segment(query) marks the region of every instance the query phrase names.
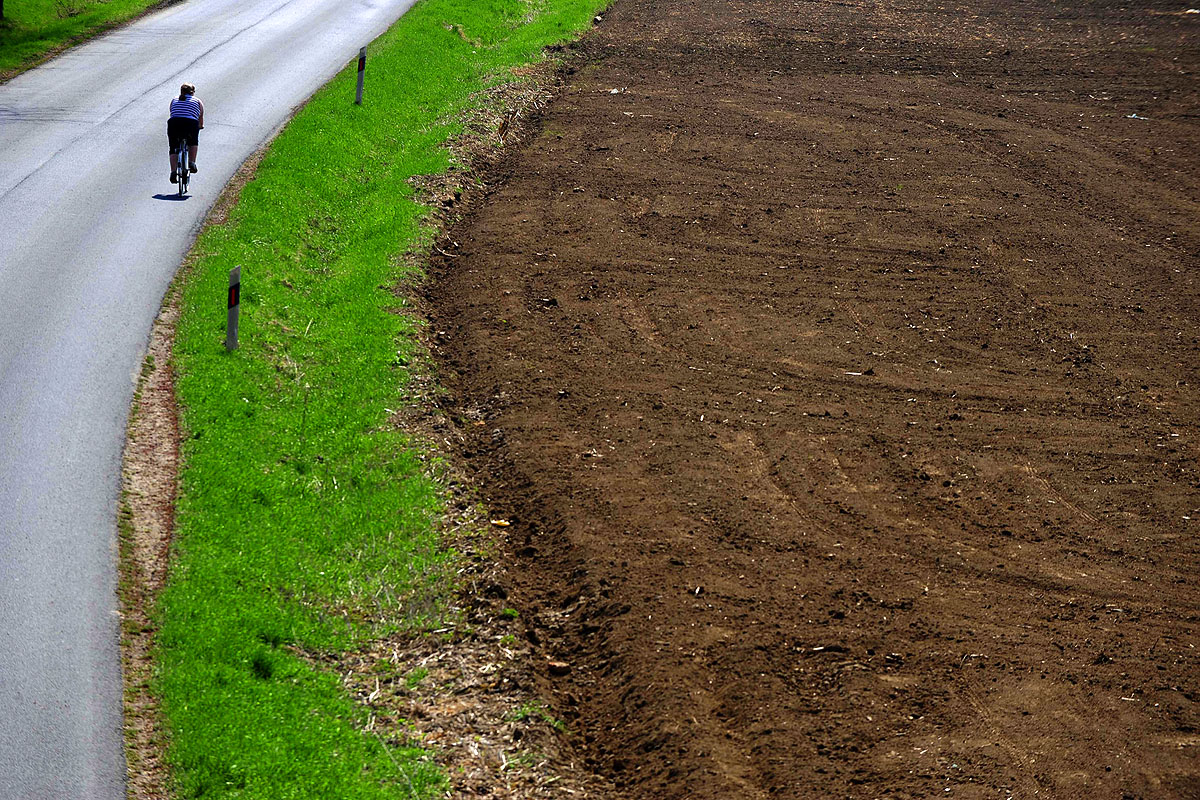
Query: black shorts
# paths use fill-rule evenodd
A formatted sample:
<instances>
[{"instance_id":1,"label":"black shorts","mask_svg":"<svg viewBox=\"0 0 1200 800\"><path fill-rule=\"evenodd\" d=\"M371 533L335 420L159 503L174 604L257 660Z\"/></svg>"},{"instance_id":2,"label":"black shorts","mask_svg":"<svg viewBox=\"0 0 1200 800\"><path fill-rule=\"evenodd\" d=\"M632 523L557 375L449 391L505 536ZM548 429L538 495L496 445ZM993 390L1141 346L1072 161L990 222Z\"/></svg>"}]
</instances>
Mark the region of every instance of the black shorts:
<instances>
[{"instance_id":1,"label":"black shorts","mask_svg":"<svg viewBox=\"0 0 1200 800\"><path fill-rule=\"evenodd\" d=\"M169 152L175 152L178 142L184 139L189 147L198 146L199 122L190 118L178 117L173 117L168 120L167 129L169 141Z\"/></svg>"}]
</instances>

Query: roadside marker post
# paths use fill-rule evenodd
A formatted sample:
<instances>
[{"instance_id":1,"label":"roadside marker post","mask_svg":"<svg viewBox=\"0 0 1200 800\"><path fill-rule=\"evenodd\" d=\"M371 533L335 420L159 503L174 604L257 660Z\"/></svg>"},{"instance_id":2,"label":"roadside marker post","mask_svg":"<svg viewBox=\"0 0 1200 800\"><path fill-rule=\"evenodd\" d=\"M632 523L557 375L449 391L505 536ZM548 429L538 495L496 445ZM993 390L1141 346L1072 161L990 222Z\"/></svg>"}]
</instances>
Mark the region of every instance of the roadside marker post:
<instances>
[{"instance_id":1,"label":"roadside marker post","mask_svg":"<svg viewBox=\"0 0 1200 800\"><path fill-rule=\"evenodd\" d=\"M362 106L365 68L366 64L367 47L363 46L359 51L357 80L356 105Z\"/></svg>"},{"instance_id":2,"label":"roadside marker post","mask_svg":"<svg viewBox=\"0 0 1200 800\"><path fill-rule=\"evenodd\" d=\"M226 348L229 353L238 347L238 331L240 296L240 279L241 267L237 266L229 274L229 286L227 298L227 323Z\"/></svg>"}]
</instances>

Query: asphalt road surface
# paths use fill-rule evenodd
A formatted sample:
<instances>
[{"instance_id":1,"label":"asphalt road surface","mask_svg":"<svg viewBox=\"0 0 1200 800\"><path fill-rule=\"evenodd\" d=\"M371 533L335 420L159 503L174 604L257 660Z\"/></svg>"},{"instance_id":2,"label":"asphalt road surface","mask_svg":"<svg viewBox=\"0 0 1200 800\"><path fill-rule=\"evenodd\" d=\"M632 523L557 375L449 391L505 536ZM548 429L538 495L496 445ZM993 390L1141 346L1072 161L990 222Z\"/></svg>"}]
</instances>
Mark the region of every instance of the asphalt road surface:
<instances>
[{"instance_id":1,"label":"asphalt road surface","mask_svg":"<svg viewBox=\"0 0 1200 800\"><path fill-rule=\"evenodd\" d=\"M305 99L409 7L413 0L205 0L165 9L0 86L0 798L116 798L124 795L115 552L119 467L128 407L153 316L206 211L239 164ZM194 83L208 113L189 199L172 197L165 133L167 104L184 81Z\"/></svg>"}]
</instances>

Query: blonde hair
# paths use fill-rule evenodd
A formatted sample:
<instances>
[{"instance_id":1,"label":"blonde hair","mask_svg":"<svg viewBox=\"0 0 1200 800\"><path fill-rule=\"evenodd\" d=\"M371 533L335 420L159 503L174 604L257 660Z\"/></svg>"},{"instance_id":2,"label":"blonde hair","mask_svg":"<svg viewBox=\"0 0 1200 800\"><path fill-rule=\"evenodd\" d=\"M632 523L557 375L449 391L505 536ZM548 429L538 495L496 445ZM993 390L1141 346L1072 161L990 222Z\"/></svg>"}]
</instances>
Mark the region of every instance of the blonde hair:
<instances>
[{"instance_id":1,"label":"blonde hair","mask_svg":"<svg viewBox=\"0 0 1200 800\"><path fill-rule=\"evenodd\" d=\"M180 99L182 100L187 95L195 95L195 89L194 85L187 83L183 83L180 88Z\"/></svg>"}]
</instances>

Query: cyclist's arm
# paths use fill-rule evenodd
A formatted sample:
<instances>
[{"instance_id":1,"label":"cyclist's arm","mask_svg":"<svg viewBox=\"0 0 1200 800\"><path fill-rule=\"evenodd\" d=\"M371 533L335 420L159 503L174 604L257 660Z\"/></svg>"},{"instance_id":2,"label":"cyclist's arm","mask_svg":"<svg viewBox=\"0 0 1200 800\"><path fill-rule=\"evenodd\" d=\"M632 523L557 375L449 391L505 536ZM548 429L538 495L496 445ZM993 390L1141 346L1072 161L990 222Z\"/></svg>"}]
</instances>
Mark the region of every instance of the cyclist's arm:
<instances>
[{"instance_id":1,"label":"cyclist's arm","mask_svg":"<svg viewBox=\"0 0 1200 800\"><path fill-rule=\"evenodd\" d=\"M204 106L202 102L198 98L197 101L200 110L199 115L199 128L204 128Z\"/></svg>"}]
</instances>

